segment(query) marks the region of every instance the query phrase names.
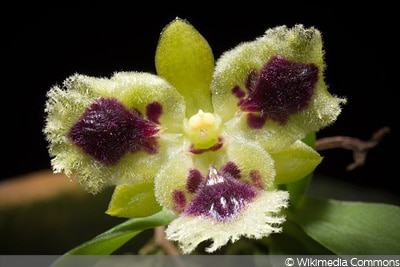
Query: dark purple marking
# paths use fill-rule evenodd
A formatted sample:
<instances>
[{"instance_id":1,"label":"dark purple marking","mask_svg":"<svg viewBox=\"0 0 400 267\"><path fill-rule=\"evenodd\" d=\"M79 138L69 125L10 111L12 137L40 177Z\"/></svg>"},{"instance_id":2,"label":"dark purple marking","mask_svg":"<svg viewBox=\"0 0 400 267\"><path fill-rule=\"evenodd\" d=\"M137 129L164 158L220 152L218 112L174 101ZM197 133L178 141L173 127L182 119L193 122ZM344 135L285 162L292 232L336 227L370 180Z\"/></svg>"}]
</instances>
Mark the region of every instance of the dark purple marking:
<instances>
[{"instance_id":1,"label":"dark purple marking","mask_svg":"<svg viewBox=\"0 0 400 267\"><path fill-rule=\"evenodd\" d=\"M259 75L256 70L251 69L246 80L245 86L249 93L252 93L256 87L256 85L258 81Z\"/></svg>"},{"instance_id":2,"label":"dark purple marking","mask_svg":"<svg viewBox=\"0 0 400 267\"><path fill-rule=\"evenodd\" d=\"M273 120L283 125L287 122L290 116L303 110L306 109L314 92L318 78L319 68L314 64L298 63L289 61L278 55L276 55L269 60L264 66L256 82L254 82L254 71L250 72L246 82L246 86L249 91L247 98L239 101L238 104L241 110L247 112L257 112L260 118ZM248 122L250 127L257 128L260 124L252 117Z\"/></svg>"},{"instance_id":3,"label":"dark purple marking","mask_svg":"<svg viewBox=\"0 0 400 267\"><path fill-rule=\"evenodd\" d=\"M163 110L162 105L158 102L152 102L146 106L146 117L151 121L155 123L160 124L159 119L162 114Z\"/></svg>"},{"instance_id":4,"label":"dark purple marking","mask_svg":"<svg viewBox=\"0 0 400 267\"><path fill-rule=\"evenodd\" d=\"M248 126L254 129L261 129L264 125L266 121L266 118L254 113L251 113L247 114L247 122Z\"/></svg>"},{"instance_id":5,"label":"dark purple marking","mask_svg":"<svg viewBox=\"0 0 400 267\"><path fill-rule=\"evenodd\" d=\"M173 201L175 205L174 208L178 213L183 211L186 205L186 199L185 194L183 191L179 190L175 190L173 193Z\"/></svg>"},{"instance_id":6,"label":"dark purple marking","mask_svg":"<svg viewBox=\"0 0 400 267\"><path fill-rule=\"evenodd\" d=\"M264 189L264 185L263 185L261 173L257 170L251 170L249 173L249 175L253 185L258 189Z\"/></svg>"},{"instance_id":7,"label":"dark purple marking","mask_svg":"<svg viewBox=\"0 0 400 267\"><path fill-rule=\"evenodd\" d=\"M235 86L232 90L232 94L239 99L243 98L244 96L245 98L245 92L242 90L241 89L239 86Z\"/></svg>"},{"instance_id":8,"label":"dark purple marking","mask_svg":"<svg viewBox=\"0 0 400 267\"><path fill-rule=\"evenodd\" d=\"M144 150L149 153L157 153L158 149L158 144L155 135L159 130L154 123L143 118L142 114L136 110L130 111L122 104L118 100L110 98L100 98L91 104L70 130L68 136L72 142L82 148L87 154L92 156L105 165L112 165L117 163L128 151L133 153L140 150Z\"/></svg>"},{"instance_id":9,"label":"dark purple marking","mask_svg":"<svg viewBox=\"0 0 400 267\"><path fill-rule=\"evenodd\" d=\"M188 208L184 212L190 216L203 216L212 218L218 221L225 222L236 218L242 208L256 197L257 191L248 184L242 183L230 176L223 173L219 173L213 168L211 168L209 173L206 178L200 186L195 196L189 204Z\"/></svg>"},{"instance_id":10,"label":"dark purple marking","mask_svg":"<svg viewBox=\"0 0 400 267\"><path fill-rule=\"evenodd\" d=\"M239 168L234 162L230 161L221 169L221 172L224 174L230 175L234 178L238 180L241 178L241 172Z\"/></svg>"},{"instance_id":11,"label":"dark purple marking","mask_svg":"<svg viewBox=\"0 0 400 267\"><path fill-rule=\"evenodd\" d=\"M201 148L196 148L195 149L194 144L192 144L189 151L194 154L200 154L211 151L216 151L220 149L223 145L223 141L222 137L219 137L218 140L218 142L212 146L208 148L200 149Z\"/></svg>"},{"instance_id":12,"label":"dark purple marking","mask_svg":"<svg viewBox=\"0 0 400 267\"><path fill-rule=\"evenodd\" d=\"M199 170L195 169L190 169L189 172L187 179L186 188L187 189L189 193L195 193L203 180L203 177Z\"/></svg>"}]
</instances>

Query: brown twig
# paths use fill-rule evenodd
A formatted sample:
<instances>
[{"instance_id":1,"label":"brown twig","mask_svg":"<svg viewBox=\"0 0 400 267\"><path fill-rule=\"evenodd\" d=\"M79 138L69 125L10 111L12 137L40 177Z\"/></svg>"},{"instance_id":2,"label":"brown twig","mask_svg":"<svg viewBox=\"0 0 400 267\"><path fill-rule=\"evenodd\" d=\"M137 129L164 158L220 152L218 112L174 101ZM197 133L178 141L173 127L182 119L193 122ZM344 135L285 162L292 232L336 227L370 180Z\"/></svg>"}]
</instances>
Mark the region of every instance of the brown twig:
<instances>
[{"instance_id":1,"label":"brown twig","mask_svg":"<svg viewBox=\"0 0 400 267\"><path fill-rule=\"evenodd\" d=\"M163 248L166 253L166 254L174 256L173 259L176 264L177 267L184 267L186 266L182 259L179 256L180 254L178 250L171 242L166 239L165 234L165 226L159 226L154 229L155 243L162 248Z\"/></svg>"},{"instance_id":2,"label":"brown twig","mask_svg":"<svg viewBox=\"0 0 400 267\"><path fill-rule=\"evenodd\" d=\"M319 151L337 148L341 148L353 151L353 163L349 164L346 168L347 172L353 170L364 165L368 150L376 146L380 142L384 135L390 132L390 128L386 126L380 129L373 134L370 140L366 141L358 139L353 137L345 136L337 136L321 138L316 140L316 150Z\"/></svg>"},{"instance_id":3,"label":"brown twig","mask_svg":"<svg viewBox=\"0 0 400 267\"><path fill-rule=\"evenodd\" d=\"M159 226L154 229L155 239L155 243L162 248L163 248L168 255L180 255L179 251L177 249L171 242L166 239L165 234L165 226Z\"/></svg>"}]
</instances>

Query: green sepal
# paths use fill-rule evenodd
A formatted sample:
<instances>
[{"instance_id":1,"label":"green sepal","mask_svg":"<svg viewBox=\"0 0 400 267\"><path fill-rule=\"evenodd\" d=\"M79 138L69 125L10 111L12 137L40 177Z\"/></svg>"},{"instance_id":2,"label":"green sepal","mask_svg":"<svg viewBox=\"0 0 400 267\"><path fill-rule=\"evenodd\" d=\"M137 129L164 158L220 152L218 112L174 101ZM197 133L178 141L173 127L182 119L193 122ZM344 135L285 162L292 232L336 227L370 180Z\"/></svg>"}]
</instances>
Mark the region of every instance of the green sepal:
<instances>
[{"instance_id":1,"label":"green sepal","mask_svg":"<svg viewBox=\"0 0 400 267\"><path fill-rule=\"evenodd\" d=\"M276 184L282 184L291 183L299 180L303 178L309 174L314 171L314 170L322 160L322 157L315 150L299 140L294 143L289 147L282 151L274 153L270 153L275 163L276 174L275 181Z\"/></svg>"},{"instance_id":2,"label":"green sepal","mask_svg":"<svg viewBox=\"0 0 400 267\"><path fill-rule=\"evenodd\" d=\"M162 209L156 200L154 193L154 183L138 183L140 184L126 185L122 185L116 186L107 210L106 213L112 216L121 217L132 218L149 216L160 211Z\"/></svg>"},{"instance_id":3,"label":"green sepal","mask_svg":"<svg viewBox=\"0 0 400 267\"><path fill-rule=\"evenodd\" d=\"M302 178L293 182L285 184L279 184L278 188L289 191L290 195L290 202L289 209L293 210L294 209L299 205L306 195L306 193L309 187L309 185L313 177L313 172L310 172L309 174ZM303 142L307 145L313 149L315 149L316 133L314 132L310 132L302 139L302 143Z\"/></svg>"},{"instance_id":4,"label":"green sepal","mask_svg":"<svg viewBox=\"0 0 400 267\"><path fill-rule=\"evenodd\" d=\"M211 47L205 39L188 21L177 18L167 25L161 33L156 51L155 60L156 69L158 75L166 80L178 90L185 98L187 105L187 113L188 117L196 113L200 109L206 112L212 112L211 99L209 88L212 78L214 67L214 58Z\"/></svg>"},{"instance_id":5,"label":"green sepal","mask_svg":"<svg viewBox=\"0 0 400 267\"><path fill-rule=\"evenodd\" d=\"M346 201L342 201L329 199L323 199L307 197L290 216L290 219L296 222L308 235L334 253L340 255L398 255L400 252L400 207L388 204Z\"/></svg>"}]
</instances>

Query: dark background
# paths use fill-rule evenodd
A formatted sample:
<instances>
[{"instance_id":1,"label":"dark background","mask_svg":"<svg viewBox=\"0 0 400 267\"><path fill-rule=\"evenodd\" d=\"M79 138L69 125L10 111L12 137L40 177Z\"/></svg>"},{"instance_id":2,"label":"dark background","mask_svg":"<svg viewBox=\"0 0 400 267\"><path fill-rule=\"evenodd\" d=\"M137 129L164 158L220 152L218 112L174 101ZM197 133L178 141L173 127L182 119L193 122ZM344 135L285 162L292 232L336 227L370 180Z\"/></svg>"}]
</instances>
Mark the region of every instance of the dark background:
<instances>
[{"instance_id":1,"label":"dark background","mask_svg":"<svg viewBox=\"0 0 400 267\"><path fill-rule=\"evenodd\" d=\"M44 123L44 106L47 91L54 85L62 83L68 76L77 73L95 76L110 77L114 71L142 71L155 72L154 56L159 34L163 27L177 16L189 20L209 42L217 59L221 53L244 41L252 40L262 35L267 28L285 24L291 26L297 23L316 27L322 32L326 54L326 81L332 93L346 97L348 101L336 123L318 133L318 137L345 135L367 140L375 131L384 126L389 126L391 131L380 144L369 152L365 166L351 172L346 172L344 167L352 161L351 152L339 149L321 152L325 158L316 170L317 174L333 176L342 181L364 186L380 188L399 195L398 180L398 110L397 92L398 88L398 25L394 7L386 4L354 6L350 7L339 3L317 6L300 2L276 4L266 2L254 3L222 3L217 6L200 2L187 3L187 7L161 6L155 2L142 3L138 2L100 4L88 1L83 1L76 5L59 2L55 4L10 4L8 8L2 8L1 37L2 41L1 120L1 164L0 181L50 167L50 160L42 130Z\"/></svg>"}]
</instances>

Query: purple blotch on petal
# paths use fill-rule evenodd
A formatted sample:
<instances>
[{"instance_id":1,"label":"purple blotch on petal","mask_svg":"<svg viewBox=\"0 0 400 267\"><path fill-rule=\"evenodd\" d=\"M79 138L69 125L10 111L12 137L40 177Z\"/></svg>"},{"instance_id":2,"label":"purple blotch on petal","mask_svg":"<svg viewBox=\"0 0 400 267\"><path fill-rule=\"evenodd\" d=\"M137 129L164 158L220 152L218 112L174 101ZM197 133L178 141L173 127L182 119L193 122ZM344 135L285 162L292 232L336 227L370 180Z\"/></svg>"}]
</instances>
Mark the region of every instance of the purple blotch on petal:
<instances>
[{"instance_id":1,"label":"purple blotch on petal","mask_svg":"<svg viewBox=\"0 0 400 267\"><path fill-rule=\"evenodd\" d=\"M249 175L253 185L258 189L264 189L264 185L263 185L261 173L257 170L251 170L249 173Z\"/></svg>"},{"instance_id":2,"label":"purple blotch on petal","mask_svg":"<svg viewBox=\"0 0 400 267\"><path fill-rule=\"evenodd\" d=\"M231 175L234 178L239 180L241 177L241 173L239 168L234 162L230 161L221 169L221 171L222 173Z\"/></svg>"},{"instance_id":3,"label":"purple blotch on petal","mask_svg":"<svg viewBox=\"0 0 400 267\"><path fill-rule=\"evenodd\" d=\"M240 99L244 97L245 97L245 92L242 90L241 89L239 86L235 86L231 91L232 91L232 93L236 98Z\"/></svg>"},{"instance_id":4,"label":"purple blotch on petal","mask_svg":"<svg viewBox=\"0 0 400 267\"><path fill-rule=\"evenodd\" d=\"M256 86L258 79L259 75L256 70L251 69L246 80L245 86L249 93L252 93L254 90Z\"/></svg>"},{"instance_id":5,"label":"purple blotch on petal","mask_svg":"<svg viewBox=\"0 0 400 267\"><path fill-rule=\"evenodd\" d=\"M197 190L203 179L203 177L199 170L195 169L190 169L189 172L187 179L186 187L189 193L195 193Z\"/></svg>"},{"instance_id":6,"label":"purple blotch on petal","mask_svg":"<svg viewBox=\"0 0 400 267\"><path fill-rule=\"evenodd\" d=\"M247 113L247 122L248 126L254 129L261 129L264 125L266 121L266 118L264 117L262 117L257 114L253 113L249 113L248 115Z\"/></svg>"},{"instance_id":7,"label":"purple blotch on petal","mask_svg":"<svg viewBox=\"0 0 400 267\"><path fill-rule=\"evenodd\" d=\"M203 216L211 218L221 222L225 222L236 218L244 207L255 198L257 193L255 189L250 186L249 184L241 183L229 175L217 172L215 168L211 167L209 172L206 178L200 186L195 196L191 201L188 208L184 212L190 216Z\"/></svg>"},{"instance_id":8,"label":"purple blotch on petal","mask_svg":"<svg viewBox=\"0 0 400 267\"><path fill-rule=\"evenodd\" d=\"M151 121L155 123L160 124L159 119L162 114L163 110L162 105L158 102L152 102L146 106L146 117Z\"/></svg>"},{"instance_id":9,"label":"purple blotch on petal","mask_svg":"<svg viewBox=\"0 0 400 267\"><path fill-rule=\"evenodd\" d=\"M261 118L270 119L278 122L283 125L287 122L290 116L303 110L306 109L314 92L318 77L319 69L315 64L299 63L289 61L278 55L276 55L269 60L264 66L253 89L249 94L247 98L238 103L242 111L251 112L258 112ZM253 72L250 72L248 80L253 80ZM253 83L246 82L251 85L249 88L252 88Z\"/></svg>"},{"instance_id":10,"label":"purple blotch on petal","mask_svg":"<svg viewBox=\"0 0 400 267\"><path fill-rule=\"evenodd\" d=\"M173 193L173 200L175 205L174 207L177 212L182 212L186 204L186 200L185 193L183 191L179 190L175 190Z\"/></svg>"},{"instance_id":11,"label":"purple blotch on petal","mask_svg":"<svg viewBox=\"0 0 400 267\"><path fill-rule=\"evenodd\" d=\"M136 110L130 111L122 104L118 100L111 98L100 98L93 102L73 126L70 130L68 136L72 142L82 148L87 154L92 156L105 165L112 165L117 163L128 151L135 152L142 149L150 153L156 153L158 150L158 145L156 139L153 135L157 133L158 129L155 124L144 119L140 112Z\"/></svg>"}]
</instances>

